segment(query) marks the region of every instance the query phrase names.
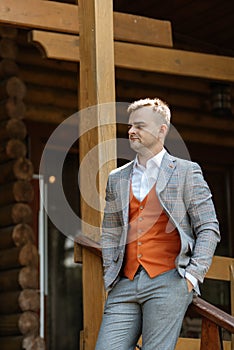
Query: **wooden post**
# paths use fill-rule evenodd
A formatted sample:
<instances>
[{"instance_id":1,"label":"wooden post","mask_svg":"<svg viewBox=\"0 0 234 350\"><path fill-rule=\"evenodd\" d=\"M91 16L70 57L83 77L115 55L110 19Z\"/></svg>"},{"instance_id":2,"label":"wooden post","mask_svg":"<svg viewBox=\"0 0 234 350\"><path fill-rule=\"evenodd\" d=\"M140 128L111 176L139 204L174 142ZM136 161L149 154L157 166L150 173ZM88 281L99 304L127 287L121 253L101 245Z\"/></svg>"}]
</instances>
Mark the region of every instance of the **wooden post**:
<instances>
[{"instance_id":1,"label":"wooden post","mask_svg":"<svg viewBox=\"0 0 234 350\"><path fill-rule=\"evenodd\" d=\"M97 126L80 138L79 148L80 152L80 162L95 145L103 145L106 140L115 140L116 135L115 116L115 104L114 54L113 41L113 16L112 1L106 0L79 0L80 44L80 99L79 104L81 110L91 106L96 106L96 113L92 113L92 123ZM83 319L84 325L84 350L94 350L102 316L104 296L101 261L93 256L85 249L83 251L83 305L84 315ZM87 166L80 168L81 176L81 186L88 193L88 197L91 201L92 194L96 189L95 184L102 199L104 198L105 187L108 173L116 164L116 148L114 143L113 147L102 147L102 152L99 146L94 153L93 151L92 159ZM95 240L99 240L99 229L102 217L101 212L101 198L97 206L97 210L93 210L89 204L81 197L81 213L83 222L82 231L90 236ZM81 118L81 129L90 122L89 121L86 113L86 118ZM108 113L102 108L102 104L113 103L110 107ZM93 183L90 177L94 172L97 173L97 180L96 184ZM88 225L98 228L93 232L89 231ZM109 124L101 128L102 120ZM90 285L95 286L90 294Z\"/></svg>"},{"instance_id":2,"label":"wooden post","mask_svg":"<svg viewBox=\"0 0 234 350\"><path fill-rule=\"evenodd\" d=\"M215 350L222 350L223 348L221 344L220 333L220 331L218 325L217 325L211 321L205 318L203 318L202 321L202 328L201 341L201 345L200 350L208 350L206 349Z\"/></svg>"}]
</instances>

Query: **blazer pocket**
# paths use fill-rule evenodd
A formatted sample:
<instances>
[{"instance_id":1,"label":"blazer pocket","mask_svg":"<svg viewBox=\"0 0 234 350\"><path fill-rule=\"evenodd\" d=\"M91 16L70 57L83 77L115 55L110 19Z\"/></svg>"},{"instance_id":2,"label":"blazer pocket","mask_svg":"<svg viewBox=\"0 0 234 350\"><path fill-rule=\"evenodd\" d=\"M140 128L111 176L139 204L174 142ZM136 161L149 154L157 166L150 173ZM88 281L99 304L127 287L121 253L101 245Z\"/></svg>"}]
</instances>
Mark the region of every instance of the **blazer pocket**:
<instances>
[{"instance_id":1,"label":"blazer pocket","mask_svg":"<svg viewBox=\"0 0 234 350\"><path fill-rule=\"evenodd\" d=\"M187 247L186 256L187 256L191 257L193 253L194 246L194 242L193 241L189 241L187 245Z\"/></svg>"}]
</instances>

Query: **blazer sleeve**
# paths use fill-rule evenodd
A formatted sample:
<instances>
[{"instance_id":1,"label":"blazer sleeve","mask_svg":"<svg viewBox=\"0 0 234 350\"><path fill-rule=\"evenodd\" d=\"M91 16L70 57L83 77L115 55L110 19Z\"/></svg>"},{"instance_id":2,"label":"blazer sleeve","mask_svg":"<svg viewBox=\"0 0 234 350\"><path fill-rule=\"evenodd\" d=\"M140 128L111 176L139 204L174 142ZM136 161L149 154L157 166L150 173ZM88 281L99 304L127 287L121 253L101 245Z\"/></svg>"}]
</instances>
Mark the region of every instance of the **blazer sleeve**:
<instances>
[{"instance_id":1,"label":"blazer sleeve","mask_svg":"<svg viewBox=\"0 0 234 350\"><path fill-rule=\"evenodd\" d=\"M187 210L195 238L195 243L193 251L191 252L191 256L189 264L186 268L186 271L190 273L201 282L202 282L212 262L212 258L215 252L217 244L220 240L219 224L217 219L214 205L212 199L212 194L203 176L200 166L196 163L190 163L193 165L187 170L184 193Z\"/></svg>"},{"instance_id":2,"label":"blazer sleeve","mask_svg":"<svg viewBox=\"0 0 234 350\"><path fill-rule=\"evenodd\" d=\"M103 219L102 226L101 243L103 260L104 272L110 266L112 262L116 259L119 252L119 238L121 234L122 230L122 223L120 219L120 215L121 211L118 207L119 205L118 195L113 184L116 181L112 181L112 178L110 174L107 182L106 191L106 199L105 197L106 202Z\"/></svg>"}]
</instances>

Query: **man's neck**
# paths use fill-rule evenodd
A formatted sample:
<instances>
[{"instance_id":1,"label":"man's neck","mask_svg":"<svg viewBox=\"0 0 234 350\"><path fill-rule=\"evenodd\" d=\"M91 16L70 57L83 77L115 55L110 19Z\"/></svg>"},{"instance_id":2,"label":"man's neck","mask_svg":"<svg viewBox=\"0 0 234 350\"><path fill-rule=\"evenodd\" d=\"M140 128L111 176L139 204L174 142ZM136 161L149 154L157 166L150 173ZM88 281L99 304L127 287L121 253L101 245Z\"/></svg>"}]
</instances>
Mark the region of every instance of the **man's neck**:
<instances>
[{"instance_id":1,"label":"man's neck","mask_svg":"<svg viewBox=\"0 0 234 350\"><path fill-rule=\"evenodd\" d=\"M143 166L146 167L146 165L147 161L155 156L163 150L163 147L160 147L162 148L156 150L153 152L138 153L137 155L138 163Z\"/></svg>"}]
</instances>

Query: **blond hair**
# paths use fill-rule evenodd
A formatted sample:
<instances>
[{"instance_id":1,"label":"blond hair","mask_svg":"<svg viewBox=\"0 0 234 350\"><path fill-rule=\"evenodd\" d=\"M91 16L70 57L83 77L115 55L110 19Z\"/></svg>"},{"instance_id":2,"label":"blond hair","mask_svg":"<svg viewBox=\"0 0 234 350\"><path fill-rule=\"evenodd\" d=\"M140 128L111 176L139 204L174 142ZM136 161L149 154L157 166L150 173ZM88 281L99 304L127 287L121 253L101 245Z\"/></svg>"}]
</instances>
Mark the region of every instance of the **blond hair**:
<instances>
[{"instance_id":1,"label":"blond hair","mask_svg":"<svg viewBox=\"0 0 234 350\"><path fill-rule=\"evenodd\" d=\"M134 102L130 104L127 110L127 111L129 114L138 109L144 107L152 107L152 110L156 112L163 117L163 121L164 120L166 125L169 126L170 124L171 113L169 108L167 104L158 98L151 99L149 98L144 98L146 99L141 99Z\"/></svg>"}]
</instances>

